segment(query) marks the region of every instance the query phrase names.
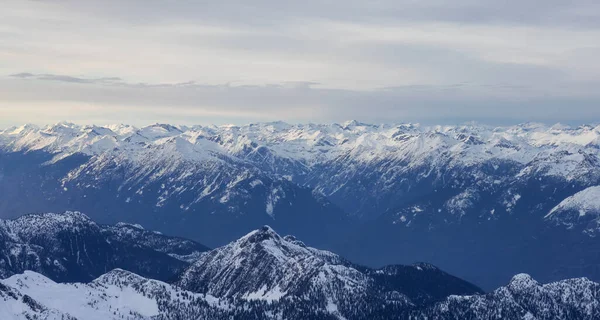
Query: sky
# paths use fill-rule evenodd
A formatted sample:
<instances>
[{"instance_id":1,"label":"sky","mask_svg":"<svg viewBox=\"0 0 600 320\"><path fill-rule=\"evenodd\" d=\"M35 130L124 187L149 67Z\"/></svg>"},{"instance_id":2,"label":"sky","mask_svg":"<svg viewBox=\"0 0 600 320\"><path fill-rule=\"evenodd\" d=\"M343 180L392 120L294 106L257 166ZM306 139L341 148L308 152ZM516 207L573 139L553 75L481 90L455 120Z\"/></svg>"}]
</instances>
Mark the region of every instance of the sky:
<instances>
[{"instance_id":1,"label":"sky","mask_svg":"<svg viewBox=\"0 0 600 320\"><path fill-rule=\"evenodd\" d=\"M258 121L317 122L340 122L351 119L374 123L418 122L425 124L449 124L470 121L500 125L533 121L538 122L575 124L600 122L600 1L594 0L452 0L350 0L292 1L258 0L254 1L148 0L92 1L50 0L3 0L0 12L0 127L29 123L44 124L66 121L91 124L123 123L142 125L158 122L180 124L241 124Z\"/></svg>"}]
</instances>

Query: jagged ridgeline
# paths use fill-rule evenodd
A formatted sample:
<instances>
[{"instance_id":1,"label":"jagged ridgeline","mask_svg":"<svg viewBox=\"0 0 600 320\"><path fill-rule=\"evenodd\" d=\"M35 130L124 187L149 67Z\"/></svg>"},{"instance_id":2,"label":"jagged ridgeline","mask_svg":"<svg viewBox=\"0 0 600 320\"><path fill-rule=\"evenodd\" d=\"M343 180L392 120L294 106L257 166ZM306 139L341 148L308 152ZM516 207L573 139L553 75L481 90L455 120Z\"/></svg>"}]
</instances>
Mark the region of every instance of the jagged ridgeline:
<instances>
[{"instance_id":1,"label":"jagged ridgeline","mask_svg":"<svg viewBox=\"0 0 600 320\"><path fill-rule=\"evenodd\" d=\"M597 319L600 314L600 285L584 278L568 280L542 285L525 274L515 275L508 285L487 294L474 285L444 272L430 264L396 265L375 269L359 266L331 252L312 248L292 236L282 237L270 227L264 226L222 247L210 250L192 241L170 237L129 224L111 226L97 225L82 213L69 212L62 214L39 214L1 222L0 265L4 279L0 281L0 319L312 319ZM64 270L76 275L85 275L91 280L74 283L63 275ZM133 256L113 248L141 249L141 256ZM142 259L144 268L123 262L123 258ZM169 278L165 281L153 279L154 274ZM34 271L15 270L18 264ZM169 276L152 268L171 271ZM95 275L101 268L113 270ZM90 250L92 245L99 246L104 250ZM34 263L20 260L24 256Z\"/></svg>"},{"instance_id":2,"label":"jagged ridgeline","mask_svg":"<svg viewBox=\"0 0 600 320\"><path fill-rule=\"evenodd\" d=\"M23 216L13 220L0 220L0 277L4 278L29 270L38 272L58 282L85 282L90 281L115 268L122 268L147 277L162 280L173 279L203 252L209 249L194 241L176 237L166 236L154 231L148 231L138 225L119 223L115 225L99 225L80 212L32 214Z\"/></svg>"},{"instance_id":3,"label":"jagged ridgeline","mask_svg":"<svg viewBox=\"0 0 600 320\"><path fill-rule=\"evenodd\" d=\"M211 247L222 246L263 225L269 225L284 234L294 234L310 245L331 250L359 263L371 266L428 261L490 290L504 283L515 273L526 272L543 282L583 276L600 279L597 233L599 229L600 195L600 126L567 127L526 124L508 127L464 126L373 125L353 121L341 124L288 124L280 122L252 124L243 126L177 126L158 124L140 128L124 125L102 126L82 126L64 123L44 127L24 126L0 130L0 218L12 218L27 212L81 210L100 223L113 224L120 221L141 224L151 229L192 239Z\"/></svg>"}]
</instances>

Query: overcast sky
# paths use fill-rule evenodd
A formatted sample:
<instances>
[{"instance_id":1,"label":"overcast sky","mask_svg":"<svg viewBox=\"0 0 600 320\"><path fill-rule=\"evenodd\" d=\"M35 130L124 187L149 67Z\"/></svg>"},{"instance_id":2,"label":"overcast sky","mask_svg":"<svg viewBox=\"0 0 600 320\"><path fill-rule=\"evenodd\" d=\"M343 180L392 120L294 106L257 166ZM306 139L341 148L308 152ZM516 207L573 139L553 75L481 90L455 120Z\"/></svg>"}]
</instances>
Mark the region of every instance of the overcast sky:
<instances>
[{"instance_id":1,"label":"overcast sky","mask_svg":"<svg viewBox=\"0 0 600 320\"><path fill-rule=\"evenodd\" d=\"M571 124L600 122L600 0L456 0L302 1L260 0L250 1L122 0L118 1L22 0L3 0L0 10L0 127L26 123L46 124L64 120L82 123L128 123L138 125L160 122L183 124L234 123L279 120L291 122L338 122L350 119L372 122L454 123L472 121L494 124L506 124L530 121Z\"/></svg>"}]
</instances>

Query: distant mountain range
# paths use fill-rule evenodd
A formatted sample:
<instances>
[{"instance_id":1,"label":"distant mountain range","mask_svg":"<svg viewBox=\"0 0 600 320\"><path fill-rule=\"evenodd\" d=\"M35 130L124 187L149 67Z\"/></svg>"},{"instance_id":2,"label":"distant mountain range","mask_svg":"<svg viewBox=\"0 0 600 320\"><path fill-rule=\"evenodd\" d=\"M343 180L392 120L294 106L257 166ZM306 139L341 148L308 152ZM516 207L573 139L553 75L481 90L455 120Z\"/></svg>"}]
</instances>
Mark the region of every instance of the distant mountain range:
<instances>
[{"instance_id":1,"label":"distant mountain range","mask_svg":"<svg viewBox=\"0 0 600 320\"><path fill-rule=\"evenodd\" d=\"M584 278L566 280L541 285L526 274L515 275L508 285L485 294L476 286L444 272L431 264L395 265L374 269L357 265L331 252L312 248L292 236L281 236L268 226L262 227L224 246L210 250L192 241L167 236L130 224L98 225L79 212L67 212L63 214L29 215L18 219L1 221L2 231L5 236L0 243L0 311L0 319L180 319L487 319L596 319L600 314L600 285ZM75 283L65 276L65 271L82 279ZM152 279L156 275L167 278L163 281ZM25 270L14 270L17 265ZM39 261L28 265L29 261Z\"/></svg>"},{"instance_id":2,"label":"distant mountain range","mask_svg":"<svg viewBox=\"0 0 600 320\"><path fill-rule=\"evenodd\" d=\"M213 247L223 245L266 223L287 234L295 234L308 243L332 250L360 263L374 267L392 263L433 262L488 289L506 282L514 273L527 272L544 282L582 276L599 280L600 244L596 239L600 224L600 126L567 127L526 124L509 127L465 126L374 125L352 121L342 124L321 125L313 124L260 123L243 126L199 126L189 127L158 124L140 128L125 125L85 126L64 123L43 127L29 125L0 131L0 216L10 219L28 212L82 210L101 223L129 222L170 234L190 238Z\"/></svg>"}]
</instances>

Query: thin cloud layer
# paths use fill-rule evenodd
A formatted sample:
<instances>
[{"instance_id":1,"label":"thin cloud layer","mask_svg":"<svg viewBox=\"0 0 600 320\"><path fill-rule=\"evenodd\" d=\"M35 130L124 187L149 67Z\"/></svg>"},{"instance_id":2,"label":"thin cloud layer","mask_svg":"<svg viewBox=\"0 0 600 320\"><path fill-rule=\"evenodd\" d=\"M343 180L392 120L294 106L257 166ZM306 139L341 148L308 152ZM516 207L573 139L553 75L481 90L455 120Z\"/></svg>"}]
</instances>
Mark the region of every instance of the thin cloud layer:
<instances>
[{"instance_id":1,"label":"thin cloud layer","mask_svg":"<svg viewBox=\"0 0 600 320\"><path fill-rule=\"evenodd\" d=\"M150 122L217 123L274 120L327 122L356 118L364 121L389 122L410 121L447 123L472 120L495 123L534 121L557 122L585 122L600 118L600 66L596 62L600 49L600 2L583 0L567 2L530 0L501 2L461 0L457 1L329 1L287 2L273 1L208 3L180 1L175 2L130 0L98 2L84 1L9 1L0 12L0 101L0 125L65 120L84 122L124 122L143 124Z\"/></svg>"}]
</instances>

